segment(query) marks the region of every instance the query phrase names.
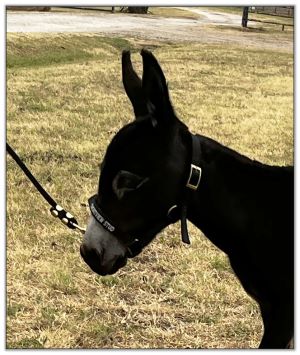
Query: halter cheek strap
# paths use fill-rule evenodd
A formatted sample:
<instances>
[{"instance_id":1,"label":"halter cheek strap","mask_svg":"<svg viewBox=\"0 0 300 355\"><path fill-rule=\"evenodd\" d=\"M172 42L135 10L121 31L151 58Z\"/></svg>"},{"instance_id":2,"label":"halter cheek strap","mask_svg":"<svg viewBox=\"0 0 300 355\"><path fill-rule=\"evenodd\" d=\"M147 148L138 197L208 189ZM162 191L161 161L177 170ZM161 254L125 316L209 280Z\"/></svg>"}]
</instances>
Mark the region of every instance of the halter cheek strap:
<instances>
[{"instance_id":1,"label":"halter cheek strap","mask_svg":"<svg viewBox=\"0 0 300 355\"><path fill-rule=\"evenodd\" d=\"M202 174L202 168L198 165L200 161L201 157L201 148L199 140L198 135L192 135L192 156L188 178L188 179L184 188L183 200L179 205L175 205L170 208L168 212L168 217L171 223L177 222L180 218L181 224L181 234L183 243L190 244L190 242L187 225L187 218L188 204L192 194L198 189L201 180Z\"/></svg>"},{"instance_id":2,"label":"halter cheek strap","mask_svg":"<svg viewBox=\"0 0 300 355\"><path fill-rule=\"evenodd\" d=\"M192 161L190 165L190 171L188 179L185 188L183 200L181 208L181 229L182 241L187 244L190 244L190 242L187 225L187 217L188 203L192 193L194 193L198 188L201 180L202 174L202 170L200 166L198 166L201 158L201 148L199 140L197 135L192 135Z\"/></svg>"}]
</instances>

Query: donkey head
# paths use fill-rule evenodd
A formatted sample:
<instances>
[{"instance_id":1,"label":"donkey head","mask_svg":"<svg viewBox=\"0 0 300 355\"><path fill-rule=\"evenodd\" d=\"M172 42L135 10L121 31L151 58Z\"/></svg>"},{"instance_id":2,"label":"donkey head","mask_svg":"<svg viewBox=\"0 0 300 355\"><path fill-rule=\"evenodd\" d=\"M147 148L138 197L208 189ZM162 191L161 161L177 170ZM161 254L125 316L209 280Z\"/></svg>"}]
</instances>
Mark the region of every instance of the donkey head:
<instances>
[{"instance_id":1,"label":"donkey head","mask_svg":"<svg viewBox=\"0 0 300 355\"><path fill-rule=\"evenodd\" d=\"M151 52L142 49L143 69L142 81L134 70L131 62L129 50L122 53L122 72L124 88L132 104L135 116L135 120L121 129L114 137L108 147L104 158L101 164L101 170L97 195L90 199L90 207L92 212L80 251L83 258L93 271L101 275L112 274L126 264L127 258L137 255L164 227L177 220L177 215L173 219L167 218L171 207L177 204L181 197L187 170L187 157L188 153L185 142L185 136L188 132L186 127L175 115L170 99L166 81L162 69Z\"/></svg>"}]
</instances>

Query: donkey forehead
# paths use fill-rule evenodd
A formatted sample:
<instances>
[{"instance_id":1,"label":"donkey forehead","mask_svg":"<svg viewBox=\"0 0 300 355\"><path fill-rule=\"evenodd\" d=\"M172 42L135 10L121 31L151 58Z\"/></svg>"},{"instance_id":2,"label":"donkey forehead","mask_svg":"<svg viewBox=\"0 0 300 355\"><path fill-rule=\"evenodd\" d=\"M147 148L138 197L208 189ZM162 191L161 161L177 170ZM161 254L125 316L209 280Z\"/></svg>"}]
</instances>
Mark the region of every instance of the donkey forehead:
<instances>
[{"instance_id":1,"label":"donkey forehead","mask_svg":"<svg viewBox=\"0 0 300 355\"><path fill-rule=\"evenodd\" d=\"M151 120L136 120L126 125L119 130L113 138L109 146L117 146L122 149L124 145L133 144L136 142L143 141L148 138L153 138L157 135L155 131L151 125Z\"/></svg>"},{"instance_id":2,"label":"donkey forehead","mask_svg":"<svg viewBox=\"0 0 300 355\"><path fill-rule=\"evenodd\" d=\"M100 165L100 168L102 180L104 176L111 178L121 169L131 169L136 165L140 166L143 162L142 155L141 157L135 152L141 153L142 147L138 147L138 135L136 131L129 125L122 128L113 138L106 150L106 152Z\"/></svg>"},{"instance_id":3,"label":"donkey forehead","mask_svg":"<svg viewBox=\"0 0 300 355\"><path fill-rule=\"evenodd\" d=\"M149 123L145 122L134 122L122 128L114 137L108 147L106 153L105 157L105 161L110 163L117 164L121 162L130 163L134 164L136 159L144 159L149 154L155 154L155 151L160 150L163 145L162 138L158 133L154 131L153 127L148 127Z\"/></svg>"}]
</instances>

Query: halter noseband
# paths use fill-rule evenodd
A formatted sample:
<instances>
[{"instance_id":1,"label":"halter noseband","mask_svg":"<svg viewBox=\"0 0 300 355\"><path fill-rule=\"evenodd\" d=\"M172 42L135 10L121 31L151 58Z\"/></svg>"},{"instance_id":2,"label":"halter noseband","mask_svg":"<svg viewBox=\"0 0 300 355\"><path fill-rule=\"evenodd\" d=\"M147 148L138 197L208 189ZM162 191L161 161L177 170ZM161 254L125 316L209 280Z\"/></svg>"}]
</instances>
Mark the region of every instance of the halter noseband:
<instances>
[{"instance_id":1,"label":"halter noseband","mask_svg":"<svg viewBox=\"0 0 300 355\"><path fill-rule=\"evenodd\" d=\"M184 193L183 200L180 205L174 205L170 207L164 220L164 225L168 225L177 222L180 218L181 222L181 229L182 241L187 244L190 244L187 226L187 210L190 193L194 192L197 190L201 180L202 170L198 165L201 157L200 144L198 140L198 136L191 134L192 140L192 157L190 166L190 170L187 182L184 188ZM124 232L104 214L100 206L97 202L97 194L88 199L88 201L91 213L97 222L106 230L111 233L119 239L130 240L132 236L128 233ZM135 239L128 247L128 257L133 257L137 255L147 243L149 241Z\"/></svg>"},{"instance_id":2,"label":"halter noseband","mask_svg":"<svg viewBox=\"0 0 300 355\"><path fill-rule=\"evenodd\" d=\"M90 197L88 201L91 213L98 223L101 224L104 229L113 234L117 237L119 238L128 236L127 233L122 232L119 228L117 228L103 212L101 208L97 202L97 198L98 196L97 194L91 197Z\"/></svg>"}]
</instances>

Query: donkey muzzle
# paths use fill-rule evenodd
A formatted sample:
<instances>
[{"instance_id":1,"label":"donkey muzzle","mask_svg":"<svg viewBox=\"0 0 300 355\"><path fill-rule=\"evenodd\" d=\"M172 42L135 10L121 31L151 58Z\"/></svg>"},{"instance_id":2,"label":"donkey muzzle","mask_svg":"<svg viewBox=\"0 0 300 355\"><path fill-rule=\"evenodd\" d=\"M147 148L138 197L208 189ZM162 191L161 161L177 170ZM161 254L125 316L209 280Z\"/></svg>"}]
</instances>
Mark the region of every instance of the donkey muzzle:
<instances>
[{"instance_id":1,"label":"donkey muzzle","mask_svg":"<svg viewBox=\"0 0 300 355\"><path fill-rule=\"evenodd\" d=\"M86 263L93 271L102 276L109 275L116 273L119 269L126 265L127 261L127 257L122 255L114 257L110 262L104 263L105 257L104 258L105 251L100 252L96 249L91 247L84 243L82 243L80 247L80 253L83 259Z\"/></svg>"}]
</instances>

